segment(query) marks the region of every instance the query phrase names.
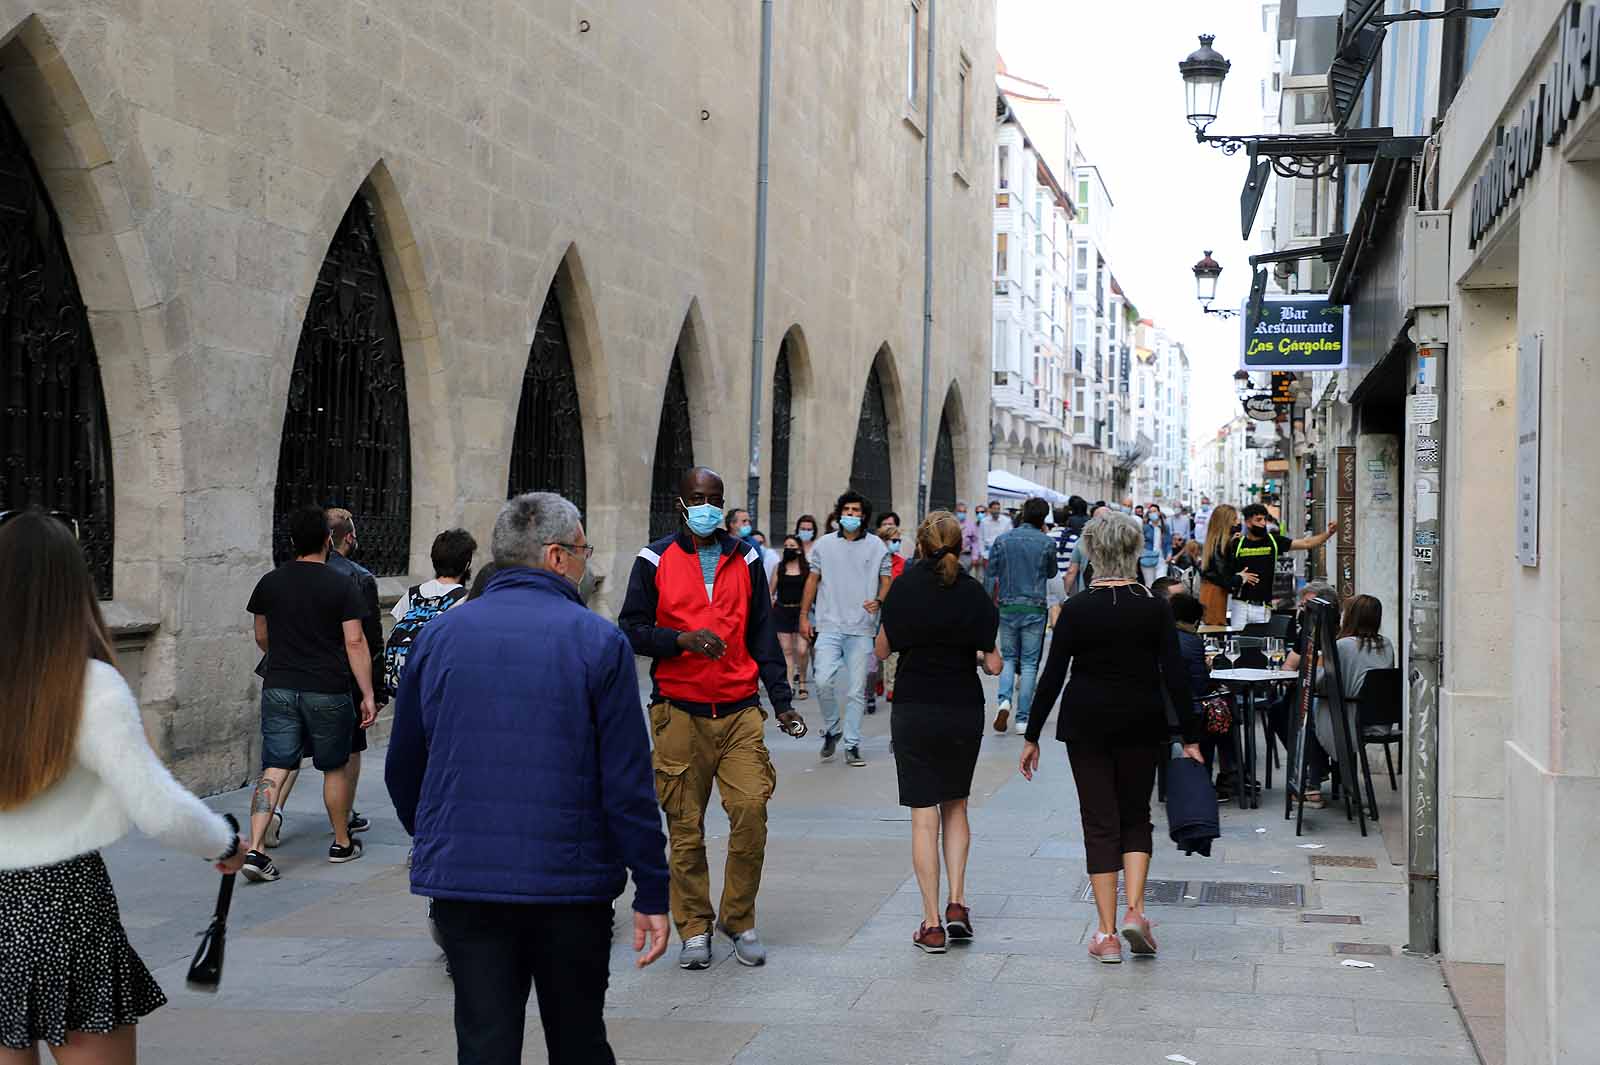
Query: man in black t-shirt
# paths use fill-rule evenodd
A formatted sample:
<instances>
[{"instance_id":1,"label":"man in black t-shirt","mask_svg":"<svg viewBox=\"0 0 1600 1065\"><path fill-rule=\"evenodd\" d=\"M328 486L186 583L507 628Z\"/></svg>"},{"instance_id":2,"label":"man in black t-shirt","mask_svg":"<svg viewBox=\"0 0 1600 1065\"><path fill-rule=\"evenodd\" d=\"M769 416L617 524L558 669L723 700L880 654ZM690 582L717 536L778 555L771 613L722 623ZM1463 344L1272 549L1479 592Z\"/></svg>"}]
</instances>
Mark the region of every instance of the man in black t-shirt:
<instances>
[{"instance_id":1,"label":"man in black t-shirt","mask_svg":"<svg viewBox=\"0 0 1600 1065\"><path fill-rule=\"evenodd\" d=\"M371 663L361 620L365 611L356 583L325 565L330 542L326 519L321 507L307 506L297 509L289 518L289 531L296 557L260 579L246 608L254 617L255 640L265 655L261 703L263 768L251 802L251 847L241 871L253 882L277 880L280 872L262 848L278 794L289 772L298 768L303 751L309 748L314 766L324 773L324 801L335 838L327 860L339 864L361 857L362 845L350 835L349 821L354 794L350 762L353 732L358 726L358 712L351 695L351 676L359 693L359 727L367 727L376 716Z\"/></svg>"},{"instance_id":2,"label":"man in black t-shirt","mask_svg":"<svg viewBox=\"0 0 1600 1065\"><path fill-rule=\"evenodd\" d=\"M1338 522L1330 523L1324 532L1306 538L1292 539L1268 530L1269 511L1263 504L1251 504L1243 509L1244 536L1233 536L1224 549L1224 562L1232 579L1230 610L1230 628L1241 629L1248 624L1266 622L1270 617L1273 580L1279 555L1289 551L1309 550L1322 546L1338 529Z\"/></svg>"},{"instance_id":3,"label":"man in black t-shirt","mask_svg":"<svg viewBox=\"0 0 1600 1065\"><path fill-rule=\"evenodd\" d=\"M384 641L377 583L374 575L350 557L358 546L353 514L345 508L328 508L325 513L331 545L326 557L328 567L346 576L355 584L363 605L362 628L371 660L374 694L379 710L387 704L389 694L382 684ZM281 842L285 808L298 777L297 769L290 772L278 792L274 809L264 841L267 848L277 848ZM352 798L358 790L363 753L367 748L367 726L353 730L350 764ZM352 808L349 824L350 833L363 833L371 828L370 820ZM353 676L349 678L352 703L359 704L360 695ZM311 754L309 748L302 756Z\"/></svg>"}]
</instances>

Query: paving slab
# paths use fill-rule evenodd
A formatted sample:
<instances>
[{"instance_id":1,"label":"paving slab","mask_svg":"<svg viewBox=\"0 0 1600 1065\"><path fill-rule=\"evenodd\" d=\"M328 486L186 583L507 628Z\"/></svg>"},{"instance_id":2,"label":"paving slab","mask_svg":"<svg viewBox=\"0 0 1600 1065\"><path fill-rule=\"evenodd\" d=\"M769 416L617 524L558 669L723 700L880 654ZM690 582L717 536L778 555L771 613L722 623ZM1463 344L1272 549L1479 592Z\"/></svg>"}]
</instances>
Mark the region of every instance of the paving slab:
<instances>
[{"instance_id":1,"label":"paving slab","mask_svg":"<svg viewBox=\"0 0 1600 1065\"><path fill-rule=\"evenodd\" d=\"M620 1062L709 1065L1162 1064L1173 1053L1206 1065L1468 1064L1473 1050L1434 961L1400 955L1406 931L1404 887L1393 881L1383 842L1325 810L1299 838L1281 819L1281 791L1268 792L1262 810L1223 809L1225 833L1211 857L1183 856L1166 843L1160 805L1152 876L1167 880L1297 883L1307 890L1304 908L1201 905L1199 898L1149 909L1163 954L1158 959L1105 967L1086 958L1084 944L1097 922L1094 905L1079 898L1086 879L1075 789L1061 748L1049 744L1043 772L1030 784L1016 775L1017 737L985 735L972 796L974 843L967 881L979 939L939 957L924 955L910 944L922 904L910 869L909 815L898 807L886 712L867 718L864 769L819 763L816 744L768 733L780 784L769 814L769 850L757 916L772 959L762 970L737 966L725 939L715 943L712 968L692 974L673 965L676 943L662 963L639 971L628 946L630 896L618 900L607 1009L608 1029ZM381 746L368 753L356 805L374 821L362 861L331 867L317 773L308 770L291 798L277 884L241 886L235 897L224 986L214 996L185 991L182 973L214 899L216 877L136 837L106 851L129 934L172 1000L140 1025L143 1059L170 1065L238 1063L242 1047L271 1047L270 1058L288 1065L440 1065L454 1060L453 987L424 925L425 902L409 893L406 844L383 789ZM1375 856L1377 880L1315 875L1310 853ZM1343 969L1332 949L1337 942L1379 943L1397 950L1370 970ZM728 821L715 803L706 818L714 893L720 885ZM536 1005L529 1003L524 1062L546 1061ZM1306 925L1302 912L1356 914L1361 925ZM214 807L244 814L249 794L241 791L209 799Z\"/></svg>"}]
</instances>

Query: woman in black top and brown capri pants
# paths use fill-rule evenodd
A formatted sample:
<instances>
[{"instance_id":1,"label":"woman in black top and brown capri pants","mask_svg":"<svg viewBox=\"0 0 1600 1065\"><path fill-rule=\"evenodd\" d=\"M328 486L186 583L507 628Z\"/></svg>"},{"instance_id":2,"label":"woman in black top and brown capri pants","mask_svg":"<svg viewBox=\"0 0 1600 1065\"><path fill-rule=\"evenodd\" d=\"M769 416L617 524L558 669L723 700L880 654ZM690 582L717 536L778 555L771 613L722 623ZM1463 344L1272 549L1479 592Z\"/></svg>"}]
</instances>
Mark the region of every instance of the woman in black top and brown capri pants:
<instances>
[{"instance_id":1,"label":"woman in black top and brown capri pants","mask_svg":"<svg viewBox=\"0 0 1600 1065\"><path fill-rule=\"evenodd\" d=\"M1200 761L1201 721L1195 716L1187 669L1181 657L1175 623L1166 597L1149 593L1138 581L1137 559L1144 546L1140 524L1125 514L1106 514L1087 523L1081 539L1096 577L1090 587L1064 604L1033 702L1019 770L1030 780L1040 761L1039 738L1072 666L1056 734L1065 743L1079 796L1087 863L1099 917L1099 929L1091 939L1089 954L1102 962L1121 962L1122 953L1116 921L1117 873L1124 872L1129 907L1119 928L1135 955L1153 956L1157 948L1143 910L1143 896L1153 845L1149 803L1159 761L1171 739L1165 700L1178 710L1186 755Z\"/></svg>"}]
</instances>

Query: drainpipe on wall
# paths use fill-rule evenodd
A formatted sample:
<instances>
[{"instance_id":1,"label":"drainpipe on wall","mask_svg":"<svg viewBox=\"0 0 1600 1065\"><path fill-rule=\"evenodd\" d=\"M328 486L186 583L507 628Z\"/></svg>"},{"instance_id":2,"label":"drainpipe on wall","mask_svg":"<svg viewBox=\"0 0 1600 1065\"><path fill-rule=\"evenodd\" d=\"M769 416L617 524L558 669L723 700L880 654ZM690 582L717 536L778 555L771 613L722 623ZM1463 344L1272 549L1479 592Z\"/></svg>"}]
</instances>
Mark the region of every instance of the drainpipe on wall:
<instances>
[{"instance_id":1,"label":"drainpipe on wall","mask_svg":"<svg viewBox=\"0 0 1600 1065\"><path fill-rule=\"evenodd\" d=\"M1442 466L1447 426L1446 408L1448 308L1418 308L1414 326L1417 349L1406 427L1406 466L1412 501L1410 580L1407 599L1409 707L1407 730L1407 839L1409 938L1408 953L1437 954L1439 943L1439 691L1442 674L1443 569L1447 535L1443 515Z\"/></svg>"},{"instance_id":2,"label":"drainpipe on wall","mask_svg":"<svg viewBox=\"0 0 1600 1065\"><path fill-rule=\"evenodd\" d=\"M928 458L928 429L933 313L933 202L936 0L927 0L926 99L924 118L925 145L923 318L917 509L919 522L927 514L929 483Z\"/></svg>"},{"instance_id":3,"label":"drainpipe on wall","mask_svg":"<svg viewBox=\"0 0 1600 1065\"><path fill-rule=\"evenodd\" d=\"M771 105L773 0L761 0L761 42L756 205L754 282L751 366L751 381L747 489L746 507L753 523L759 523L760 462L766 267L769 168L769 134Z\"/></svg>"}]
</instances>

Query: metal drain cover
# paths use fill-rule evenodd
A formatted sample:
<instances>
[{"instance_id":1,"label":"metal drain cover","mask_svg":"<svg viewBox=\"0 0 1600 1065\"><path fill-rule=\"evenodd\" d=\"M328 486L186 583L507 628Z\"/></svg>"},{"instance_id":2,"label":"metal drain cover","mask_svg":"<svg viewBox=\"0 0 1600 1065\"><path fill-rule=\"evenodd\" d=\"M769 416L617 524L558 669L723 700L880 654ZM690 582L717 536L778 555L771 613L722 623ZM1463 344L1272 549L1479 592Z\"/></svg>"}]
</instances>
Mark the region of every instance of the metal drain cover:
<instances>
[{"instance_id":1,"label":"metal drain cover","mask_svg":"<svg viewBox=\"0 0 1600 1065\"><path fill-rule=\"evenodd\" d=\"M1392 949L1389 945L1364 943L1335 943L1332 950L1336 954L1386 956L1392 956Z\"/></svg>"},{"instance_id":2,"label":"metal drain cover","mask_svg":"<svg viewBox=\"0 0 1600 1065\"><path fill-rule=\"evenodd\" d=\"M1201 885L1200 905L1213 905L1276 908L1298 908L1304 905L1304 888L1301 884L1225 882L1208 882Z\"/></svg>"},{"instance_id":3,"label":"metal drain cover","mask_svg":"<svg viewBox=\"0 0 1600 1065\"><path fill-rule=\"evenodd\" d=\"M1194 894L1189 891L1189 881L1162 880L1152 879L1146 882L1145 901L1147 905L1181 906L1185 904L1185 894ZM1094 902L1092 884L1088 881L1084 881L1078 894L1078 902ZM1118 888L1118 902L1124 904L1127 902L1125 884L1119 879Z\"/></svg>"},{"instance_id":4,"label":"metal drain cover","mask_svg":"<svg viewBox=\"0 0 1600 1065\"><path fill-rule=\"evenodd\" d=\"M1367 869L1376 869L1377 865L1375 860L1369 857L1313 854L1310 859L1313 866Z\"/></svg>"},{"instance_id":5,"label":"metal drain cover","mask_svg":"<svg viewBox=\"0 0 1600 1065\"><path fill-rule=\"evenodd\" d=\"M1358 925L1362 923L1361 917L1354 915L1328 914L1302 914L1299 919L1303 923Z\"/></svg>"}]
</instances>

